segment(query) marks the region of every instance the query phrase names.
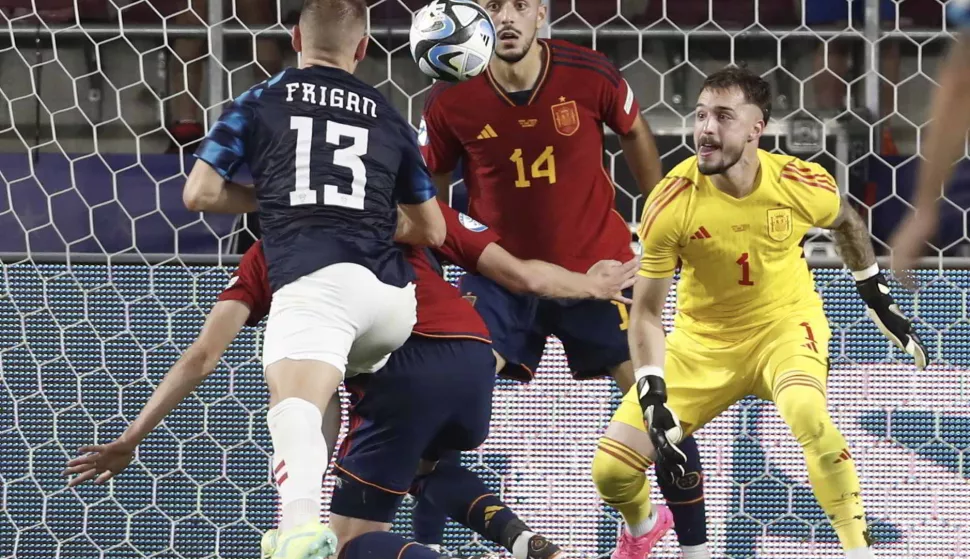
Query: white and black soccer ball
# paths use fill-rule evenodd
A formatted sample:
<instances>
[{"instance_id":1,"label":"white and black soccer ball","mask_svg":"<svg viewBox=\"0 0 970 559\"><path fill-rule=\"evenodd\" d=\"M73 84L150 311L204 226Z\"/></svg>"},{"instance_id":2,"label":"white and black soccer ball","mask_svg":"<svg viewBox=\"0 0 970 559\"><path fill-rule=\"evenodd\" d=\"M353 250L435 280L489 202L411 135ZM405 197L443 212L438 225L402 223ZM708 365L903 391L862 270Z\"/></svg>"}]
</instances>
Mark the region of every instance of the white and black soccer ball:
<instances>
[{"instance_id":1,"label":"white and black soccer ball","mask_svg":"<svg viewBox=\"0 0 970 559\"><path fill-rule=\"evenodd\" d=\"M453 82L468 80L482 73L486 68L494 52L496 39L495 30L488 13L473 0L434 0L415 14L410 31L410 47L412 56L422 72L433 78Z\"/></svg>"}]
</instances>

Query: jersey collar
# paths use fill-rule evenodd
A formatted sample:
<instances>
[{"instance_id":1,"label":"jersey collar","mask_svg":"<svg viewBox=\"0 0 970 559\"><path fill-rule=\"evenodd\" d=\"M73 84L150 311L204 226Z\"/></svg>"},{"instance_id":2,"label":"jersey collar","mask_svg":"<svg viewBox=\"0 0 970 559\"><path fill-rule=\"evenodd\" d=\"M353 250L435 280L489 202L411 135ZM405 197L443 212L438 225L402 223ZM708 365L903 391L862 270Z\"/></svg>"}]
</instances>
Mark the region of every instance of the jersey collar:
<instances>
[{"instance_id":1,"label":"jersey collar","mask_svg":"<svg viewBox=\"0 0 970 559\"><path fill-rule=\"evenodd\" d=\"M538 97L543 87L547 80L551 65L551 51L545 40L539 39L538 44L542 50L543 60L539 78L532 90L532 93L526 105L531 105ZM510 97L508 93L501 87L492 75L490 68L486 68L486 78L492 89L502 101L511 106L518 106Z\"/></svg>"}]
</instances>

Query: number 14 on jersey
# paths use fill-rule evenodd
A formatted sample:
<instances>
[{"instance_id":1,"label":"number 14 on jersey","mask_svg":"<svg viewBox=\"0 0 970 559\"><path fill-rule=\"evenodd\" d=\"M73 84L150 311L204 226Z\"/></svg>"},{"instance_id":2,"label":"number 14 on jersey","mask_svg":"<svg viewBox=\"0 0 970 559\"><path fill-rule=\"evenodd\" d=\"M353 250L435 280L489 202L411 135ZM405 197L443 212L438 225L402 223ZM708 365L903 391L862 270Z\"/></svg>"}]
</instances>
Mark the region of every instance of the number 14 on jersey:
<instances>
[{"instance_id":1,"label":"number 14 on jersey","mask_svg":"<svg viewBox=\"0 0 970 559\"><path fill-rule=\"evenodd\" d=\"M523 155L523 150L518 148L514 150L509 160L515 164L517 175L517 179L514 184L518 188L526 188L532 186L532 181L528 179L537 179L544 178L548 179L550 185L557 183L556 172L556 164L554 150L554 146L547 146L544 150L529 166L529 175L527 176L526 162Z\"/></svg>"}]
</instances>

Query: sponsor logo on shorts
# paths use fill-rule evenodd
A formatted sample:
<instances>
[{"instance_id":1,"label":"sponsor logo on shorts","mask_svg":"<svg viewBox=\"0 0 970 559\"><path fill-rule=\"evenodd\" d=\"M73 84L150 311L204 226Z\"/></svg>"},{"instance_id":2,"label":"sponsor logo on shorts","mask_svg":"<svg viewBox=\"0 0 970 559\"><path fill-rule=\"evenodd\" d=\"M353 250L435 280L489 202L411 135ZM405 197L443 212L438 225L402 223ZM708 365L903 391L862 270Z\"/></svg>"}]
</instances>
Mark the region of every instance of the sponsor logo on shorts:
<instances>
[{"instance_id":1,"label":"sponsor logo on shorts","mask_svg":"<svg viewBox=\"0 0 970 559\"><path fill-rule=\"evenodd\" d=\"M701 474L697 472L689 472L677 479L676 483L675 483L678 488L685 490L696 488L701 483Z\"/></svg>"}]
</instances>

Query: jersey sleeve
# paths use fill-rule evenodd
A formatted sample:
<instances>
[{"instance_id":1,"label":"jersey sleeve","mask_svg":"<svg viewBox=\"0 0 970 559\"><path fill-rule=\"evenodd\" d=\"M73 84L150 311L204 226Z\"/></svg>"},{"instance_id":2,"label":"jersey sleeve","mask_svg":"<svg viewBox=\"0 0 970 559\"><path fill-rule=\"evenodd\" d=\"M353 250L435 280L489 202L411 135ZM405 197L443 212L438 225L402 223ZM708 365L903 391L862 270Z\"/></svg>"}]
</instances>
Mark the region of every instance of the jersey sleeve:
<instances>
[{"instance_id":1,"label":"jersey sleeve","mask_svg":"<svg viewBox=\"0 0 970 559\"><path fill-rule=\"evenodd\" d=\"M642 247L639 275L648 278L667 278L673 276L677 268L686 212L687 191L693 186L688 179L677 177L667 177L659 183L651 193L646 203L639 225L638 234Z\"/></svg>"},{"instance_id":2,"label":"jersey sleeve","mask_svg":"<svg viewBox=\"0 0 970 559\"><path fill-rule=\"evenodd\" d=\"M629 132L640 112L640 108L633 91L629 84L616 69L611 66L615 73L614 78L604 85L601 101L602 120L615 132L620 135L624 135Z\"/></svg>"},{"instance_id":3,"label":"jersey sleeve","mask_svg":"<svg viewBox=\"0 0 970 559\"><path fill-rule=\"evenodd\" d=\"M492 230L465 214L458 212L439 202L447 227L445 242L435 250L438 255L471 273L477 273L477 266L479 258L489 244L496 243L500 240L499 235Z\"/></svg>"},{"instance_id":4,"label":"jersey sleeve","mask_svg":"<svg viewBox=\"0 0 970 559\"><path fill-rule=\"evenodd\" d=\"M266 264L261 242L256 242L244 254L237 269L231 278L227 286L217 298L218 301L235 300L245 303L250 308L250 314L246 324L250 326L255 326L268 314L271 300L271 292Z\"/></svg>"},{"instance_id":5,"label":"jersey sleeve","mask_svg":"<svg viewBox=\"0 0 970 559\"><path fill-rule=\"evenodd\" d=\"M448 124L443 103L440 98L443 90L448 86L442 84L434 87L428 97L419 131L419 142L428 168L432 174L450 173L456 168L463 150L462 144Z\"/></svg>"},{"instance_id":6,"label":"jersey sleeve","mask_svg":"<svg viewBox=\"0 0 970 559\"><path fill-rule=\"evenodd\" d=\"M782 179L791 183L794 190L799 193L799 198L808 222L814 226L825 229L831 225L839 214L841 207L841 196L836 181L826 169L817 163L795 159L785 166L781 174Z\"/></svg>"},{"instance_id":7,"label":"jersey sleeve","mask_svg":"<svg viewBox=\"0 0 970 559\"><path fill-rule=\"evenodd\" d=\"M405 204L419 204L436 197L437 191L417 143L416 136L412 128L402 118L400 123L402 138L402 154L400 167L398 171L396 187L398 202Z\"/></svg>"},{"instance_id":8,"label":"jersey sleeve","mask_svg":"<svg viewBox=\"0 0 970 559\"><path fill-rule=\"evenodd\" d=\"M201 142L195 153L195 157L207 163L228 181L246 160L256 118L253 103L256 96L250 89L235 100L222 114L219 119Z\"/></svg>"}]
</instances>

